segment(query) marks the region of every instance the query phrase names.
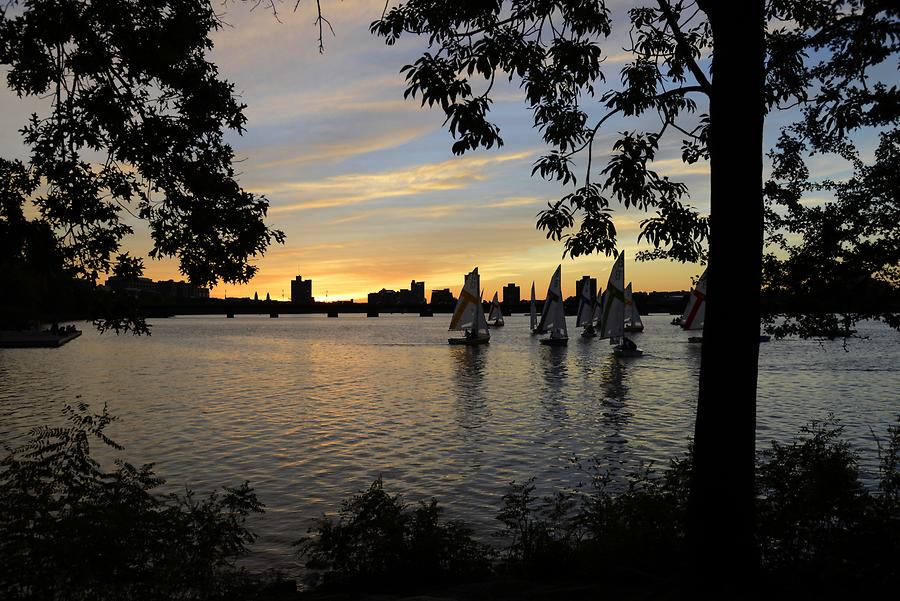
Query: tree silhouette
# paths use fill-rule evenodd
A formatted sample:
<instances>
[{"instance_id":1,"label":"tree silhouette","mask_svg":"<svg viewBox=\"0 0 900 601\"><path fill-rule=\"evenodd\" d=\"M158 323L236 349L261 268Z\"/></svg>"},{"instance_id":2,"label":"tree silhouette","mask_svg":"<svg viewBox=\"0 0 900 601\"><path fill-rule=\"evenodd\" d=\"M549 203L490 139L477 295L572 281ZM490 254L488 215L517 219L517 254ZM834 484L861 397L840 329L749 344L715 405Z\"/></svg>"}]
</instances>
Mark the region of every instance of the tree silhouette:
<instances>
[{"instance_id":1,"label":"tree silhouette","mask_svg":"<svg viewBox=\"0 0 900 601\"><path fill-rule=\"evenodd\" d=\"M0 8L0 63L6 67L8 87L19 95L50 99L46 115L33 114L21 130L31 153L28 166L11 164L29 183L20 184L15 195L4 189L4 227L24 228L21 207L32 204L38 216L30 221L52 234L45 245L62 258L60 269L68 276L95 282L99 274L108 272L124 237L133 232L123 215L147 221L153 241L150 257L178 256L181 271L196 285L248 281L257 270L251 259L265 252L271 243L283 241L283 233L264 224L269 201L242 189L235 179L233 150L224 140L225 130L242 132L246 120L231 83L224 81L206 55L213 45L208 34L222 26L210 2L144 2L121 0L99 3L82 0L12 0Z\"/></svg>"},{"instance_id":2,"label":"tree silhouette","mask_svg":"<svg viewBox=\"0 0 900 601\"><path fill-rule=\"evenodd\" d=\"M866 85L867 72L897 52L897 8L885 1L836 3L824 0L778 0L731 3L673 1L639 2L627 10L629 59L619 71L619 87L606 78L602 62L619 48L602 46L619 25L605 3L564 0L459 1L411 0L390 6L370 29L391 45L406 33L427 36L428 51L403 70L408 84L404 95L443 110L456 154L504 144L498 127L490 121L491 94L498 76L520 84L536 127L551 150L535 163L533 172L573 190L541 212L536 225L564 246L564 255L575 257L593 252L616 253L617 233L610 213L613 202L653 213L642 221L638 241L647 240L653 248L639 257L694 261L708 257L708 289L695 438L691 531L700 567L726 582L740 582L757 563L753 540L753 520L756 390L765 204L763 197L763 119L768 111L802 109L807 127L793 132L816 148L828 145L821 131L844 134L866 123L869 111L886 116L881 122L896 122L896 88ZM652 169L665 137L680 139L684 163L710 162L710 213L707 219L686 203L688 189ZM631 119L638 129L619 133L600 172L595 167L600 131L613 119ZM772 222L774 228L802 227L803 221Z\"/></svg>"}]
</instances>

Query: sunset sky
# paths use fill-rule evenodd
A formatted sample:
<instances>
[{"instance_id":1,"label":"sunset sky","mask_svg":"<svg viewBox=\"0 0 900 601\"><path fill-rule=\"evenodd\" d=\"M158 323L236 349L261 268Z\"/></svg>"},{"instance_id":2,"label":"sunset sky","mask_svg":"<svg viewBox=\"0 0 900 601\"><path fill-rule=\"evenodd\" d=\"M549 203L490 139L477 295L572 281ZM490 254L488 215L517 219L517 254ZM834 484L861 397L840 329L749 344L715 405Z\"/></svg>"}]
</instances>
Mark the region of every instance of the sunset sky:
<instances>
[{"instance_id":1,"label":"sunset sky","mask_svg":"<svg viewBox=\"0 0 900 601\"><path fill-rule=\"evenodd\" d=\"M574 281L584 273L597 277L604 286L612 258L596 257L562 260L562 246L534 228L537 212L568 191L530 175L532 163L545 150L517 86L496 87L493 115L506 144L501 148L454 157L450 152L451 138L442 126L443 114L403 99L404 81L398 70L421 54L426 40L410 37L390 48L367 32L369 24L381 14L384 0L357 0L322 3L337 35L326 37L326 53L318 54L313 4L294 13L283 3L279 22L262 7L228 4L223 19L231 25L214 34L216 47L211 57L247 105L247 132L229 137L239 158L239 182L248 190L266 195L270 202L269 224L286 232L287 241L258 260L259 273L247 286L221 285L213 290L213 296L289 295L289 281L297 274L313 280L317 300L362 299L372 290L408 287L410 279L425 280L429 298L433 288L451 287L457 294L466 272L478 265L487 297L507 282L517 282L526 291L534 279L541 297L556 265L562 262L565 294L574 294ZM637 290L686 290L699 267L666 262L634 263L640 212L615 210L620 247L626 251L626 277ZM705 212L708 208L708 167L704 164L685 166L680 160L680 138L670 137L655 169L689 185L692 205ZM22 101L5 90L0 97L3 124L0 147L3 156L27 158L17 130L33 109L42 112L41 101ZM602 45L608 55L604 72L609 80L617 83L623 43L614 38ZM155 279L181 278L175 261L146 261L146 275ZM137 234L125 244L134 253L145 256L151 245L145 225L137 223ZM617 132L636 128L639 124L611 121L597 149L604 155ZM812 163L824 173L834 174L832 165ZM767 124L767 136L772 139L777 120Z\"/></svg>"}]
</instances>

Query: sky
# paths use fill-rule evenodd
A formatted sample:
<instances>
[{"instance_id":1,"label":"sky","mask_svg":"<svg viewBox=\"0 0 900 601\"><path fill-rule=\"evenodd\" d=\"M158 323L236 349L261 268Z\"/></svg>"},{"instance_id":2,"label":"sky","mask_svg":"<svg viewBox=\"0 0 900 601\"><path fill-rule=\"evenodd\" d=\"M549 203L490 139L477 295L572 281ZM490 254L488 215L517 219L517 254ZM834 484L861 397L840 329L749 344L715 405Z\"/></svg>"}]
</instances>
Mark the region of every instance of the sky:
<instances>
[{"instance_id":1,"label":"sky","mask_svg":"<svg viewBox=\"0 0 900 601\"><path fill-rule=\"evenodd\" d=\"M504 147L452 156L452 138L442 126L443 113L403 99L404 79L399 70L425 50L425 40L409 37L390 47L367 31L370 23L381 15L385 0L349 0L322 3L335 35L326 30L325 53L318 53L314 3L303 3L296 13L290 10L294 2L280 4L279 20L262 6L230 2L221 13L228 25L213 35L215 47L210 56L223 77L234 83L248 119L244 135L228 134L238 158L239 183L249 191L265 195L270 202L268 225L286 232L286 244L272 246L264 257L254 260L259 273L247 285L221 284L212 290L212 296L289 298L291 281L297 274L312 281L316 300L364 299L369 291L408 288L410 280L425 281L428 297L433 289L449 287L457 295L466 273L477 265L487 298L510 281L522 286L523 296L534 280L540 297L557 265L562 263L564 294L574 295L575 280L589 274L604 285L614 259L601 256L562 259L563 246L535 228L537 212L570 191L530 175L533 162L546 151L516 84L495 86L492 116L501 129ZM662 261L635 263L638 230L643 213L615 208L619 247L626 253L626 277L637 291L688 289L701 267ZM680 138L668 138L654 168L689 185L691 204L705 214L708 210L708 169L705 164L685 165L680 160ZM28 157L17 132L38 101L17 99L6 89L0 95L0 154L9 157ZM176 260L145 260L146 275L155 279L181 279ZM605 41L607 78L616 82L623 57L623 39ZM152 244L145 226L138 222L124 249L146 258ZM598 145L600 165L617 132L635 128L637 124L611 121Z\"/></svg>"}]
</instances>

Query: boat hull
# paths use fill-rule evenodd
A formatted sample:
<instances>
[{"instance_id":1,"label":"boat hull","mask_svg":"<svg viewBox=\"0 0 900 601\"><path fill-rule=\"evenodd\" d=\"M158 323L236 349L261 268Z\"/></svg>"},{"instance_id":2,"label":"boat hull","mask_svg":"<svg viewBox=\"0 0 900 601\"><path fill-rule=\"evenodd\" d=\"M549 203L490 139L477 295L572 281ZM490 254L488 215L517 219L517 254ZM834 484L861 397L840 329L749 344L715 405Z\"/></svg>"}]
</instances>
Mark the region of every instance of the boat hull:
<instances>
[{"instance_id":1,"label":"boat hull","mask_svg":"<svg viewBox=\"0 0 900 601\"><path fill-rule=\"evenodd\" d=\"M451 345L460 345L473 346L485 344L488 344L490 340L490 336L479 336L467 338L466 337L460 338L449 338L447 342Z\"/></svg>"},{"instance_id":2,"label":"boat hull","mask_svg":"<svg viewBox=\"0 0 900 601\"><path fill-rule=\"evenodd\" d=\"M625 326L624 329L625 332L638 333L645 331L643 326Z\"/></svg>"},{"instance_id":3,"label":"boat hull","mask_svg":"<svg viewBox=\"0 0 900 601\"><path fill-rule=\"evenodd\" d=\"M629 358L630 357L640 357L645 353L640 349L626 349L615 347L612 353L617 357Z\"/></svg>"},{"instance_id":4,"label":"boat hull","mask_svg":"<svg viewBox=\"0 0 900 601\"><path fill-rule=\"evenodd\" d=\"M569 338L546 338L539 340L541 344L549 346L566 346Z\"/></svg>"}]
</instances>

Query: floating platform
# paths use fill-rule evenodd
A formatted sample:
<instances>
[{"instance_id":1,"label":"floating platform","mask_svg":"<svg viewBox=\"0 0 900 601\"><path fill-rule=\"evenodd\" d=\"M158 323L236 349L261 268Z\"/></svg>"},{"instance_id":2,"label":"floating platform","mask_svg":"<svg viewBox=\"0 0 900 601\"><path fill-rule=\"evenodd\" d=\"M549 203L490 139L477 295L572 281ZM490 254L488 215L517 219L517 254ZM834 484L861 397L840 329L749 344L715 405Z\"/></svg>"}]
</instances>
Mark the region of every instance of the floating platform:
<instances>
[{"instance_id":1,"label":"floating platform","mask_svg":"<svg viewBox=\"0 0 900 601\"><path fill-rule=\"evenodd\" d=\"M63 345L78 337L83 333L79 329L71 332L60 334L54 334L47 331L0 331L0 348L55 348Z\"/></svg>"},{"instance_id":2,"label":"floating platform","mask_svg":"<svg viewBox=\"0 0 900 601\"><path fill-rule=\"evenodd\" d=\"M371 318L375 318L379 317L379 312L377 311L368 311L367 313L367 317Z\"/></svg>"}]
</instances>

